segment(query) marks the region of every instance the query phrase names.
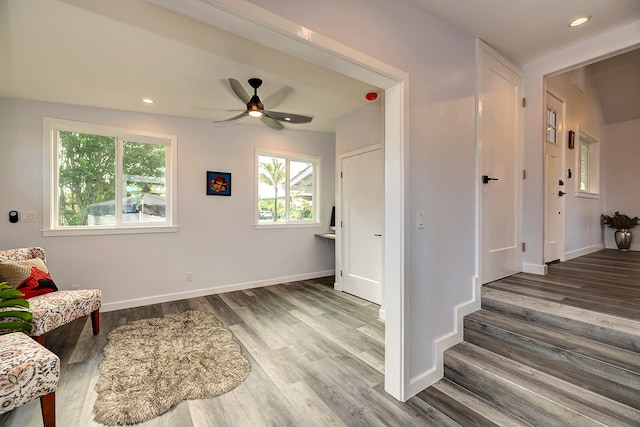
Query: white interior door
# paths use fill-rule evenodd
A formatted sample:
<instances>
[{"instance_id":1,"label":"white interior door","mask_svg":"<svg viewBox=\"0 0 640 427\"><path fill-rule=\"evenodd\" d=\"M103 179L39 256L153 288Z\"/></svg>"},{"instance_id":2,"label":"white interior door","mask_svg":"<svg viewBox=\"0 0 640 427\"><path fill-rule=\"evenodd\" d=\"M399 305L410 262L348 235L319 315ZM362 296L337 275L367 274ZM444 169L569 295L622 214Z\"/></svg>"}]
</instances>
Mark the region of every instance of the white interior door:
<instances>
[{"instance_id":1,"label":"white interior door","mask_svg":"<svg viewBox=\"0 0 640 427\"><path fill-rule=\"evenodd\" d=\"M382 261L383 251L382 233L384 225L383 180L384 161L383 152L380 146L376 148L345 157L341 161L341 226L340 230L342 245L342 290L377 304L382 304Z\"/></svg>"},{"instance_id":2,"label":"white interior door","mask_svg":"<svg viewBox=\"0 0 640 427\"><path fill-rule=\"evenodd\" d=\"M564 144L564 104L560 99L549 92L546 92L546 109L545 120L546 124L545 161L545 231L544 262L551 262L556 260L563 259L564 245L564 195L566 188L563 173L564 168L562 155Z\"/></svg>"},{"instance_id":3,"label":"white interior door","mask_svg":"<svg viewBox=\"0 0 640 427\"><path fill-rule=\"evenodd\" d=\"M481 203L481 233L482 283L487 283L522 271L521 221L522 167L521 150L523 138L522 129L522 76L518 70L486 45L481 44L479 49L478 126L478 142Z\"/></svg>"}]
</instances>

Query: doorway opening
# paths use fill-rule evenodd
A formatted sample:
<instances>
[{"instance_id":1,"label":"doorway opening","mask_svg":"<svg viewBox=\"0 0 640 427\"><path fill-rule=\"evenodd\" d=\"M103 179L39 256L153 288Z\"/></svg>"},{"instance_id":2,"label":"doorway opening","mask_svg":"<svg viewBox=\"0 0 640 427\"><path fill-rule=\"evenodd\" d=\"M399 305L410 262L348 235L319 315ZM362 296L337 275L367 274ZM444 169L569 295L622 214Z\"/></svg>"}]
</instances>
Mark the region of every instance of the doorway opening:
<instances>
[{"instance_id":1,"label":"doorway opening","mask_svg":"<svg viewBox=\"0 0 640 427\"><path fill-rule=\"evenodd\" d=\"M405 162L405 117L409 107L405 90L408 75L404 72L317 34L304 38L304 26L292 26L291 22L254 5L245 3L241 7L214 1L206 2L193 1L188 8L183 3L163 0L150 0L158 5L189 16L231 33L278 50L286 54L296 57L378 87L385 91L384 126L385 201L384 205L383 282L387 284L384 291L385 317L385 391L403 402L408 392L405 376L406 355L404 335L405 321L404 274Z\"/></svg>"}]
</instances>

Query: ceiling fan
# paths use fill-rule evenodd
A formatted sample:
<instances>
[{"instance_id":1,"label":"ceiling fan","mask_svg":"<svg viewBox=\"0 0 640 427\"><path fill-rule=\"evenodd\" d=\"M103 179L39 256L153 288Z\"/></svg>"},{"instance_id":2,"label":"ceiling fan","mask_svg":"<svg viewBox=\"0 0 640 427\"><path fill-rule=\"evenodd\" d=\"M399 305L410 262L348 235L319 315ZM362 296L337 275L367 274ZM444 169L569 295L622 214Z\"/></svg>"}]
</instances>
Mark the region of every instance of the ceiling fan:
<instances>
[{"instance_id":1,"label":"ceiling fan","mask_svg":"<svg viewBox=\"0 0 640 427\"><path fill-rule=\"evenodd\" d=\"M248 115L252 117L260 118L263 123L279 131L284 128L281 122L299 124L312 122L312 117L308 116L288 113L265 110L264 104L275 106L279 105L288 95L293 90L286 86L265 99L265 104L261 101L257 93L257 89L262 85L262 80L258 78L252 78L248 80L249 85L255 90L253 96L249 96L238 80L230 77L228 80L231 87L236 96L246 105L247 109L242 113L228 119L214 122L215 123L223 123L239 119Z\"/></svg>"}]
</instances>

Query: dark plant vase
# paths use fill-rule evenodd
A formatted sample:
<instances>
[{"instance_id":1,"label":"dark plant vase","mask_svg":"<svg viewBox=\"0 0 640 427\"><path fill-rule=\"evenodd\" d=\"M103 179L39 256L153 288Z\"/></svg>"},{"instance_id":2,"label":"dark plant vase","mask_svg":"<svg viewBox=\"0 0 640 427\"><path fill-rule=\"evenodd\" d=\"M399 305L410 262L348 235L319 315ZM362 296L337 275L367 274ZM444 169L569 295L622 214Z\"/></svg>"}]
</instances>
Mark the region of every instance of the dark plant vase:
<instances>
[{"instance_id":1,"label":"dark plant vase","mask_svg":"<svg viewBox=\"0 0 640 427\"><path fill-rule=\"evenodd\" d=\"M626 229L622 229L615 231L614 235L615 241L617 246L620 251L628 251L630 247L631 243L632 234L630 230Z\"/></svg>"}]
</instances>

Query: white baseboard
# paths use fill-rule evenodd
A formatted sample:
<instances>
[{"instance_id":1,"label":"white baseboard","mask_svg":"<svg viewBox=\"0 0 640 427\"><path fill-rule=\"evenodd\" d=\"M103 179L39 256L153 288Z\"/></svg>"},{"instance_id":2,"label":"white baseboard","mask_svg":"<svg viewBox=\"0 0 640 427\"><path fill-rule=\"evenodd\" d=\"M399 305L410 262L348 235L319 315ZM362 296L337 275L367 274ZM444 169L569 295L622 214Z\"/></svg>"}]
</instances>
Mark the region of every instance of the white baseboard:
<instances>
[{"instance_id":1,"label":"white baseboard","mask_svg":"<svg viewBox=\"0 0 640 427\"><path fill-rule=\"evenodd\" d=\"M632 243L629 249L631 251L640 251L640 244L634 244ZM606 248L609 249L618 249L618 248L615 243L611 243L607 242L606 244Z\"/></svg>"},{"instance_id":2,"label":"white baseboard","mask_svg":"<svg viewBox=\"0 0 640 427\"><path fill-rule=\"evenodd\" d=\"M598 244L570 251L565 253L565 260L568 260L582 256L604 249L605 245L601 243Z\"/></svg>"},{"instance_id":3,"label":"white baseboard","mask_svg":"<svg viewBox=\"0 0 640 427\"><path fill-rule=\"evenodd\" d=\"M444 366L443 355L446 350L463 341L464 316L474 312L481 308L480 290L482 285L479 277L473 277L474 294L473 299L458 305L454 308L455 319L453 331L438 338L434 342L435 366L425 371L421 374L409 380L409 385L407 399L415 395L433 384L444 377Z\"/></svg>"},{"instance_id":4,"label":"white baseboard","mask_svg":"<svg viewBox=\"0 0 640 427\"><path fill-rule=\"evenodd\" d=\"M211 288L207 288L195 290L154 296L107 303L102 305L100 311L105 312L142 306L185 299L198 297L234 291L250 289L303 280L307 280L322 277L330 276L334 274L334 270L323 271L298 275L268 279L259 281L239 283Z\"/></svg>"},{"instance_id":5,"label":"white baseboard","mask_svg":"<svg viewBox=\"0 0 640 427\"><path fill-rule=\"evenodd\" d=\"M548 272L548 268L546 264L539 265L535 264L527 263L523 263L522 267L522 271L525 273L535 274L540 275L546 275Z\"/></svg>"}]
</instances>

